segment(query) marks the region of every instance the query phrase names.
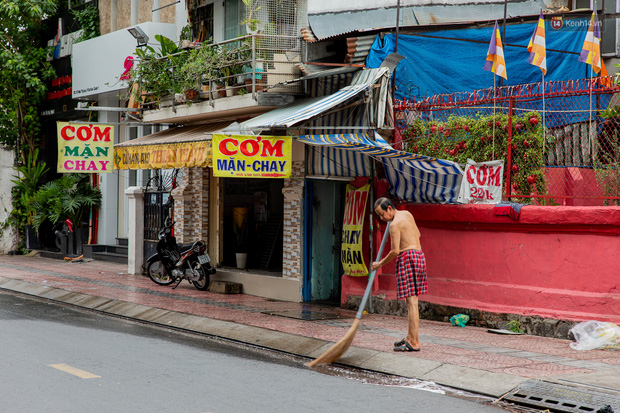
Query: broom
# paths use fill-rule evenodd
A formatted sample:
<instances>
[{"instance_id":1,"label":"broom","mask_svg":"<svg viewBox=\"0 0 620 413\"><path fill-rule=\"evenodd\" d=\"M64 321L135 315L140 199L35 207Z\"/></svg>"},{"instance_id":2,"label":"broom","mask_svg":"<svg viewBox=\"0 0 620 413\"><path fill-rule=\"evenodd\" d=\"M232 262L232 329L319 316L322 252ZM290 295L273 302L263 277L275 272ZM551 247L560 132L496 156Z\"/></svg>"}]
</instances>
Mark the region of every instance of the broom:
<instances>
[{"instance_id":1,"label":"broom","mask_svg":"<svg viewBox=\"0 0 620 413\"><path fill-rule=\"evenodd\" d=\"M343 338L337 342L320 356L305 365L309 367L313 367L319 364L325 364L337 361L347 350L350 346L355 336L363 312L371 292L376 270L373 270L369 278L365 293L363 297L355 319L349 330ZM388 222L377 256L377 261L379 261L382 255L389 231L390 222Z\"/></svg>"}]
</instances>

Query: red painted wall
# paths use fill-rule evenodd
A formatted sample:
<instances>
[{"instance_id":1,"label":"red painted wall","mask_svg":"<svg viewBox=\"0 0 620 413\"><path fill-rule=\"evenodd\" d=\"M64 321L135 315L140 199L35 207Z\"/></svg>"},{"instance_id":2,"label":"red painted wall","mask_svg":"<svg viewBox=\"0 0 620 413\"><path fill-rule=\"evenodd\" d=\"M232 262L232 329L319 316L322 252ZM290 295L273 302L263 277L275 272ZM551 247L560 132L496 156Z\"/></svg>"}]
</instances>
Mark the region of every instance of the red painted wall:
<instances>
[{"instance_id":1,"label":"red painted wall","mask_svg":"<svg viewBox=\"0 0 620 413\"><path fill-rule=\"evenodd\" d=\"M409 205L405 207L413 214L422 233L421 244L427 258L429 282L429 294L420 297L421 301L498 313L509 313L577 321L593 319L620 323L620 207L586 207L564 206L553 207L523 206L518 222L506 216L494 216L492 205ZM396 288L393 262L380 270L372 295L385 294L386 299L396 299ZM367 278L342 277L342 302L346 302L348 294L362 296ZM375 246L380 244L382 231L374 234Z\"/></svg>"}]
</instances>

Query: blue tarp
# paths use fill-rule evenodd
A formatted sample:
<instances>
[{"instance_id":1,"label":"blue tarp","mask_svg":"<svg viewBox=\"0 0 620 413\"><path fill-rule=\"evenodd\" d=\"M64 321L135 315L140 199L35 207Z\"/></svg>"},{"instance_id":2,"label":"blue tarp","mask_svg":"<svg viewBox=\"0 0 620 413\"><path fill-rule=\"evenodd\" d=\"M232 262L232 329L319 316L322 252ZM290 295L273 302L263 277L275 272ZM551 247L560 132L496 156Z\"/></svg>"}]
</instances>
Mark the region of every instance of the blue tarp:
<instances>
[{"instance_id":1,"label":"blue tarp","mask_svg":"<svg viewBox=\"0 0 620 413\"><path fill-rule=\"evenodd\" d=\"M475 29L449 30L420 33L424 36L406 35L398 35L398 54L407 57L398 64L395 77L398 88L396 98L419 96L425 97L440 94L490 88L494 86L493 72L482 70L486 57L493 27ZM554 30L546 20L547 73L544 81L582 79L590 77L590 66L577 60L586 34L588 19L567 20L561 29ZM504 80L503 86L515 85L542 81L541 70L527 62L529 55L527 47L537 22L526 24L507 25L505 39L502 36L508 80ZM395 34L385 34L382 40L378 35L366 60L368 69L379 67L387 55L394 52ZM551 50L558 50L571 53L555 52Z\"/></svg>"}]
</instances>

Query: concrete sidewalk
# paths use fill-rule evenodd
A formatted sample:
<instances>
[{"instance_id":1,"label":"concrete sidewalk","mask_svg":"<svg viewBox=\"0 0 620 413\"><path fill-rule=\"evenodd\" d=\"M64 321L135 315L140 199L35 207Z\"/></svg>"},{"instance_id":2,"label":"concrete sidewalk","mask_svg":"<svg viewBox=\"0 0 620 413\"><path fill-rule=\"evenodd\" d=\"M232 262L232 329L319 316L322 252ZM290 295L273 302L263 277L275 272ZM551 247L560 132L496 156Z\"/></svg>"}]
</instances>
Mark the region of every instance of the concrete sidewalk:
<instances>
[{"instance_id":1,"label":"concrete sidewalk","mask_svg":"<svg viewBox=\"0 0 620 413\"><path fill-rule=\"evenodd\" d=\"M429 381L451 387L546 409L570 412L596 411L607 404L620 413L620 351L574 351L569 346L569 341L535 336L493 334L482 328L472 327L454 327L449 323L421 320L420 333L422 351L414 353L394 353L392 344L406 335L407 321L405 317L370 314L363 317L354 342L338 363L378 372ZM317 357L346 334L355 316L355 312L338 308L313 304L282 302L242 294L228 295L199 291L185 281L176 289L156 285L147 276L126 275L127 266L103 261L69 262L35 256L0 256L0 289L31 295L114 315L215 336L311 358Z\"/></svg>"}]
</instances>

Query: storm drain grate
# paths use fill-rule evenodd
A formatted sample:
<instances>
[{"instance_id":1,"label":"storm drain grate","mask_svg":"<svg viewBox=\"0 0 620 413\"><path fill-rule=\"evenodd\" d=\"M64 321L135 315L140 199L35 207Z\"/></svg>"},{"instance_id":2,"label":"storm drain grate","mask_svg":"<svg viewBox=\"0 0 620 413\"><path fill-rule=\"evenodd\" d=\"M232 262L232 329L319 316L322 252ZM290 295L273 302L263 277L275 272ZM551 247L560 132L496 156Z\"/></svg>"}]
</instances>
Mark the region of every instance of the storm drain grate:
<instances>
[{"instance_id":1,"label":"storm drain grate","mask_svg":"<svg viewBox=\"0 0 620 413\"><path fill-rule=\"evenodd\" d=\"M591 412L595 413L606 406L610 406L615 412L620 412L620 401L617 395L597 391L590 388L584 389L553 383L533 380L529 380L524 382L518 387L513 390L506 396L502 399L517 404L548 409L552 412L584 413Z\"/></svg>"}]
</instances>

